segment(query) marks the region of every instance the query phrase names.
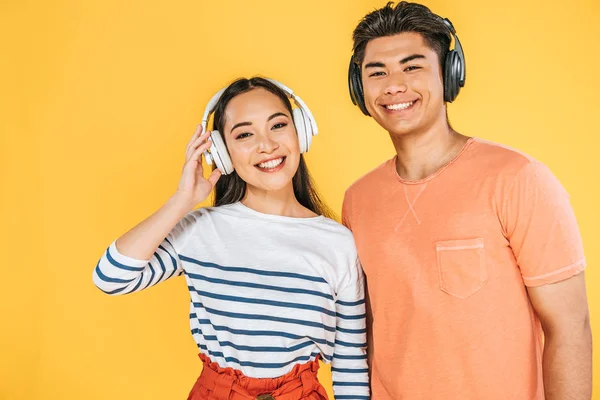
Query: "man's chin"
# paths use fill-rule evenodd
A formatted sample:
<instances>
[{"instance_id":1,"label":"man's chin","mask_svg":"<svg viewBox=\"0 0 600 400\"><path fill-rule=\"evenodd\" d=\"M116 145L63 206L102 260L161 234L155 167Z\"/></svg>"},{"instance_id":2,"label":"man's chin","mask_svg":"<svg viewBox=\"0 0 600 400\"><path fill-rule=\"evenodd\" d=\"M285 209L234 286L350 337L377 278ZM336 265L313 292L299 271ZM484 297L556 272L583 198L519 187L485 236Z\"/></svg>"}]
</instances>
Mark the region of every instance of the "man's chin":
<instances>
[{"instance_id":1,"label":"man's chin","mask_svg":"<svg viewBox=\"0 0 600 400\"><path fill-rule=\"evenodd\" d=\"M376 122L393 136L400 136L411 133L416 129L414 121L408 120L394 120L388 117L379 115L374 118Z\"/></svg>"},{"instance_id":2,"label":"man's chin","mask_svg":"<svg viewBox=\"0 0 600 400\"><path fill-rule=\"evenodd\" d=\"M388 132L392 137L401 137L413 134L417 131L415 124L409 123L405 121L400 122L402 123L388 124L388 126L383 126Z\"/></svg>"}]
</instances>

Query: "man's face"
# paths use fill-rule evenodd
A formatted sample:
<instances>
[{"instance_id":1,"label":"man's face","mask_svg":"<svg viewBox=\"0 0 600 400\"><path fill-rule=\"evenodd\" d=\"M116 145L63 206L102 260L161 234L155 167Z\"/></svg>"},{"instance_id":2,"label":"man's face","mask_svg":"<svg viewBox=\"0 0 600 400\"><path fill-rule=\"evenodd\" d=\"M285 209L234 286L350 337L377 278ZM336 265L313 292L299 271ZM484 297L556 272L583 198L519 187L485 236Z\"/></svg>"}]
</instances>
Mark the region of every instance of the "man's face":
<instances>
[{"instance_id":1,"label":"man's face","mask_svg":"<svg viewBox=\"0 0 600 400\"><path fill-rule=\"evenodd\" d=\"M439 118L446 119L443 95L443 81L438 54L428 46L420 34L411 32L391 36L378 38L370 41L366 46L362 69L362 80L366 107L372 117L393 136L400 136L424 131L439 122Z\"/></svg>"}]
</instances>

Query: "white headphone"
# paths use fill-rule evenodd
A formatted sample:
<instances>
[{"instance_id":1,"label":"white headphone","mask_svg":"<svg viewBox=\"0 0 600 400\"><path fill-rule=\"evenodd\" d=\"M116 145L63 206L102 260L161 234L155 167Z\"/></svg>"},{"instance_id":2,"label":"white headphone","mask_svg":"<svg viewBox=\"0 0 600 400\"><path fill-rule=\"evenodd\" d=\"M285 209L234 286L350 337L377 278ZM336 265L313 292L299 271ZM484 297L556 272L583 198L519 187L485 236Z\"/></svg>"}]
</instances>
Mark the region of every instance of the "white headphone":
<instances>
[{"instance_id":1,"label":"white headphone","mask_svg":"<svg viewBox=\"0 0 600 400\"><path fill-rule=\"evenodd\" d=\"M290 88L275 80L266 78L267 80L279 87L293 100L297 107L292 110L292 117L297 133L299 142L300 152L304 153L308 151L312 141L312 137L318 133L316 122L312 114L306 105ZM212 142L209 150L204 153L205 158L208 164L212 165L213 161L218 169L225 175L232 173L234 169L223 138L217 130L213 130L210 135ZM205 132L210 114L214 111L217 103L226 89L224 87L211 98L206 107L202 120L202 131Z\"/></svg>"}]
</instances>

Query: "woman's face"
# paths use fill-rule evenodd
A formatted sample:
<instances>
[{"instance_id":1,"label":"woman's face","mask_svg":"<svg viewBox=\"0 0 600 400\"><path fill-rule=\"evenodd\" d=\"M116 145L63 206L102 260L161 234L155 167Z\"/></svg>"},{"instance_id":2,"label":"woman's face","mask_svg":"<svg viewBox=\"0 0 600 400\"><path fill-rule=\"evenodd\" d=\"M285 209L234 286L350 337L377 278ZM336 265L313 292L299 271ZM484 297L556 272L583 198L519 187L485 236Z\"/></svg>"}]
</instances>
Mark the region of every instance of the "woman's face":
<instances>
[{"instance_id":1,"label":"woman's face","mask_svg":"<svg viewBox=\"0 0 600 400\"><path fill-rule=\"evenodd\" d=\"M278 191L292 185L292 180L298 168L300 157L299 142L290 112L280 98L274 94L262 88L256 88L235 97L228 104L224 112L225 121L222 135L227 145L233 166L240 178L246 182L249 187L266 191Z\"/></svg>"}]
</instances>

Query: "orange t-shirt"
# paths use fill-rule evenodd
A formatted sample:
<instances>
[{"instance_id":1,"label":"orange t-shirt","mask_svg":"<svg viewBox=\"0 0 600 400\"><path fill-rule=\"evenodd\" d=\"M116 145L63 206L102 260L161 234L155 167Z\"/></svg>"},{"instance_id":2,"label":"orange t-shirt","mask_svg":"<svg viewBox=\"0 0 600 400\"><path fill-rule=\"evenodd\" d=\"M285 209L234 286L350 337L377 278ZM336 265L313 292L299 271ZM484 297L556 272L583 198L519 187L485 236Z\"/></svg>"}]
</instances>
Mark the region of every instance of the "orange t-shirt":
<instances>
[{"instance_id":1,"label":"orange t-shirt","mask_svg":"<svg viewBox=\"0 0 600 400\"><path fill-rule=\"evenodd\" d=\"M396 173L394 157L358 180L347 190L343 207L343 221L353 232L367 281L372 319L370 355L372 399L376 400L425 399L543 399L542 362L543 332L527 295L526 286L538 286L566 279L582 271L585 263L581 239L568 195L559 182L545 166L523 154L480 139L471 138L454 160L429 177L418 181L405 181Z\"/></svg>"}]
</instances>

